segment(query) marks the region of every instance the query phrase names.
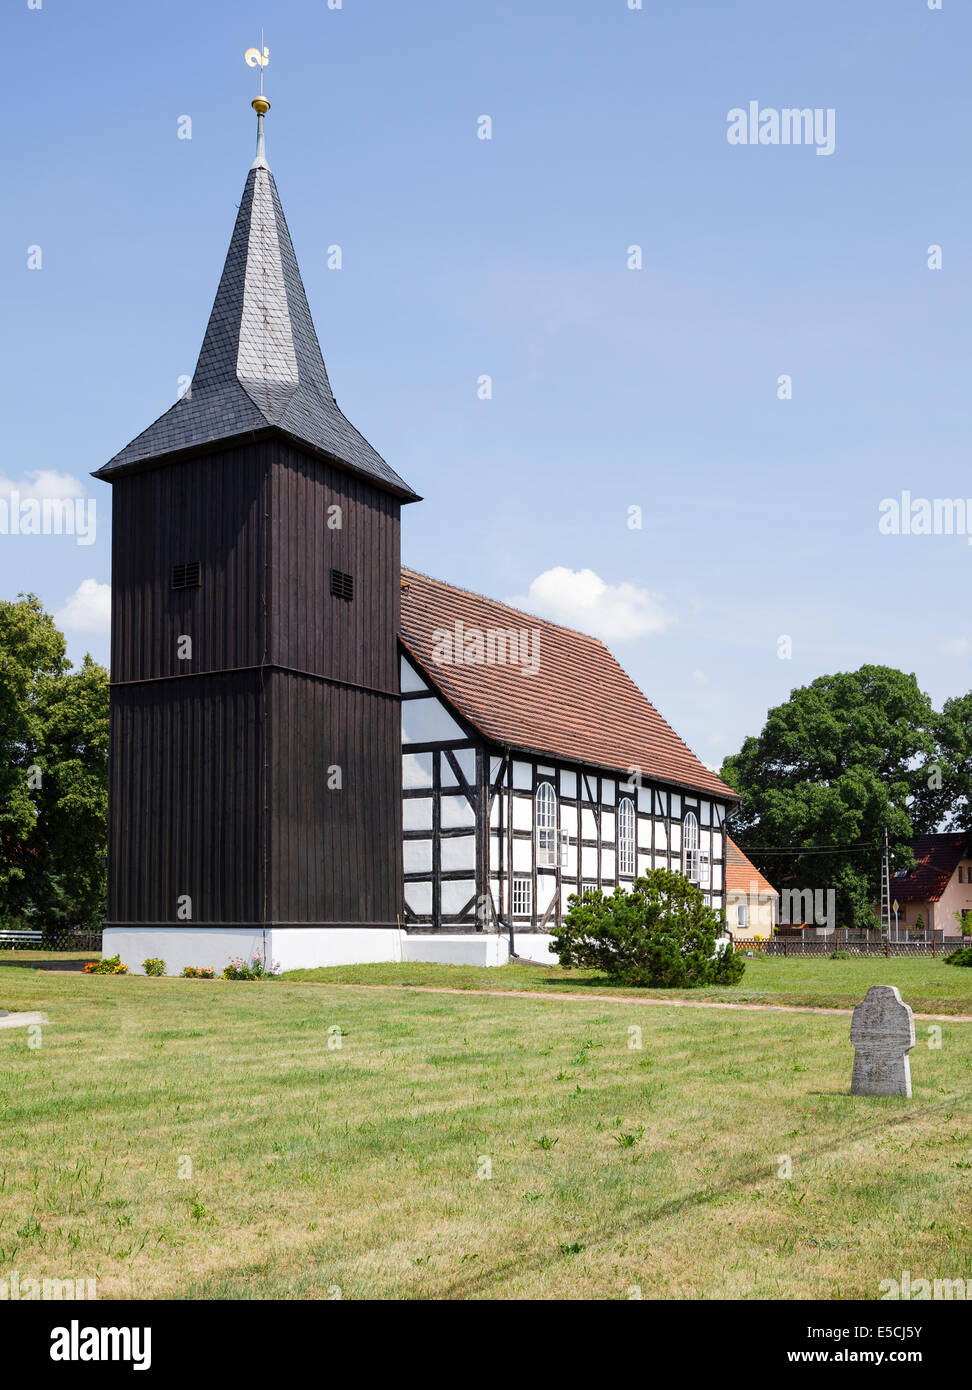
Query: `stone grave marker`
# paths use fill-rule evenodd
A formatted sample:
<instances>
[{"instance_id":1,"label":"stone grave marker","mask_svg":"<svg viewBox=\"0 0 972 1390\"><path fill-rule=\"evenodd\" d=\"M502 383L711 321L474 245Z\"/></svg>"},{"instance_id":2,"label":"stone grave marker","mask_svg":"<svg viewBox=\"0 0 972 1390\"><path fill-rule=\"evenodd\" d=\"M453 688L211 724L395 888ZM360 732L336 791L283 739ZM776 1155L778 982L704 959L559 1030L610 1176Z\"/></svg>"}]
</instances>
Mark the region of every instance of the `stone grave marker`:
<instances>
[{"instance_id":1,"label":"stone grave marker","mask_svg":"<svg viewBox=\"0 0 972 1390\"><path fill-rule=\"evenodd\" d=\"M910 1098L912 1094L909 1052L915 1045L915 1029L912 1009L902 1001L898 988L893 986L877 985L870 987L865 998L853 1011L850 1038L855 1050L851 1086L851 1095L904 1096Z\"/></svg>"}]
</instances>

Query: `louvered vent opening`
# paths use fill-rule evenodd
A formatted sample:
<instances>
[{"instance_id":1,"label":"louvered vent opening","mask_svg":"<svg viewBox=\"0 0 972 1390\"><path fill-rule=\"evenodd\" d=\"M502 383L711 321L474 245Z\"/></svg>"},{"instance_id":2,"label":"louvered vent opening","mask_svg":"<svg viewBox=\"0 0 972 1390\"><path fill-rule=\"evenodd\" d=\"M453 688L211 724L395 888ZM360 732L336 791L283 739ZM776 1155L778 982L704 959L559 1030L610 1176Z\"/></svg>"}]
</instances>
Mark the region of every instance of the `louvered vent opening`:
<instances>
[{"instance_id":1,"label":"louvered vent opening","mask_svg":"<svg viewBox=\"0 0 972 1390\"><path fill-rule=\"evenodd\" d=\"M353 576L342 571L331 568L330 573L330 595L349 601L353 599L354 583Z\"/></svg>"},{"instance_id":2,"label":"louvered vent opening","mask_svg":"<svg viewBox=\"0 0 972 1390\"><path fill-rule=\"evenodd\" d=\"M201 582L200 575L200 562L196 561L173 565L171 573L171 589L178 590L199 587Z\"/></svg>"}]
</instances>

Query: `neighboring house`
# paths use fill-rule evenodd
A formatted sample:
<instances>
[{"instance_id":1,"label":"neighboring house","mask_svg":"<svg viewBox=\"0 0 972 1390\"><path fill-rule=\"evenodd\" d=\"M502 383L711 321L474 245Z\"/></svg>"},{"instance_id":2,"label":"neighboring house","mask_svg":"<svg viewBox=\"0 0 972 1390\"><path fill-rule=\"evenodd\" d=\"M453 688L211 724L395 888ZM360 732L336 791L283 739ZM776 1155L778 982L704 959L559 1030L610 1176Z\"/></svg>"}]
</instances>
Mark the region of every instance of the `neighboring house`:
<instances>
[{"instance_id":1,"label":"neighboring house","mask_svg":"<svg viewBox=\"0 0 972 1390\"><path fill-rule=\"evenodd\" d=\"M756 937L769 938L779 920L779 893L749 860L732 840L727 837L726 852L726 921L733 940L751 940Z\"/></svg>"},{"instance_id":2,"label":"neighboring house","mask_svg":"<svg viewBox=\"0 0 972 1390\"><path fill-rule=\"evenodd\" d=\"M972 908L972 834L961 833L925 834L914 841L913 850L916 862L913 870L900 872L890 880L891 901L899 903L898 922L899 929L915 926L919 914L925 927L943 932L946 938L958 938L962 935L960 925L954 914L958 911Z\"/></svg>"},{"instance_id":3,"label":"neighboring house","mask_svg":"<svg viewBox=\"0 0 972 1390\"><path fill-rule=\"evenodd\" d=\"M609 893L655 866L685 872L718 911L724 907L725 816L739 797L696 757L596 639L412 571L402 570L402 718L406 958L503 961L512 942L515 953L549 962L550 931L563 919L570 895L594 887Z\"/></svg>"}]
</instances>

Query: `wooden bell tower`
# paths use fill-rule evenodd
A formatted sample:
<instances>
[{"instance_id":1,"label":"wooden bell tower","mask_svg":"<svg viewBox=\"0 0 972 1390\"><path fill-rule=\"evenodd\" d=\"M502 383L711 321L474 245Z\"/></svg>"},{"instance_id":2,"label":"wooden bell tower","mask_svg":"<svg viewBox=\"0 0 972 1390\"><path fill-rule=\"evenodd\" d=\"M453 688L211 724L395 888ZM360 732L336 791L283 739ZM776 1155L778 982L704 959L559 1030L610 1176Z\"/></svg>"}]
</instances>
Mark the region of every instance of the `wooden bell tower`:
<instances>
[{"instance_id":1,"label":"wooden bell tower","mask_svg":"<svg viewBox=\"0 0 972 1390\"><path fill-rule=\"evenodd\" d=\"M263 125L269 102L257 99L258 141L191 388L172 408L94 475L113 485L109 899L105 949L136 969L151 954L165 957L170 973L185 964L213 965L255 949L288 965L393 958L402 895L401 762L398 662L401 505L418 497L342 415L332 393L264 143Z\"/></svg>"}]
</instances>

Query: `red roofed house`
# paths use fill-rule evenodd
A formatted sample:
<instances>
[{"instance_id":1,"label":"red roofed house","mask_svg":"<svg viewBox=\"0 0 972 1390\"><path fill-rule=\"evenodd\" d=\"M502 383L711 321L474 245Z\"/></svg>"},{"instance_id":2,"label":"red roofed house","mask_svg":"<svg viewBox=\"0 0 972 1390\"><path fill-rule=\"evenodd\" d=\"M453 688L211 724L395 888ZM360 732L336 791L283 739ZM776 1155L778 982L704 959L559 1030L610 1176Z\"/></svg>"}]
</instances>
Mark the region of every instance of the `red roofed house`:
<instances>
[{"instance_id":1,"label":"red roofed house","mask_svg":"<svg viewBox=\"0 0 972 1390\"><path fill-rule=\"evenodd\" d=\"M960 925L954 914L958 911L972 909L972 835L961 833L926 834L914 841L915 868L909 872L901 871L891 879L891 900L899 902L898 929L915 926L919 914L926 928L942 931L946 939L962 937Z\"/></svg>"},{"instance_id":2,"label":"red roofed house","mask_svg":"<svg viewBox=\"0 0 972 1390\"><path fill-rule=\"evenodd\" d=\"M779 893L727 836L726 850L726 899L725 906L727 925L734 940L751 940L757 937L770 938L779 919Z\"/></svg>"},{"instance_id":3,"label":"red roofed house","mask_svg":"<svg viewBox=\"0 0 972 1390\"><path fill-rule=\"evenodd\" d=\"M654 866L684 871L718 911L725 906L726 814L739 797L693 754L598 640L412 571L402 570L401 649L405 936L403 958L501 964L511 952L549 963L550 930L562 920L570 895L589 887L613 891Z\"/></svg>"}]
</instances>

